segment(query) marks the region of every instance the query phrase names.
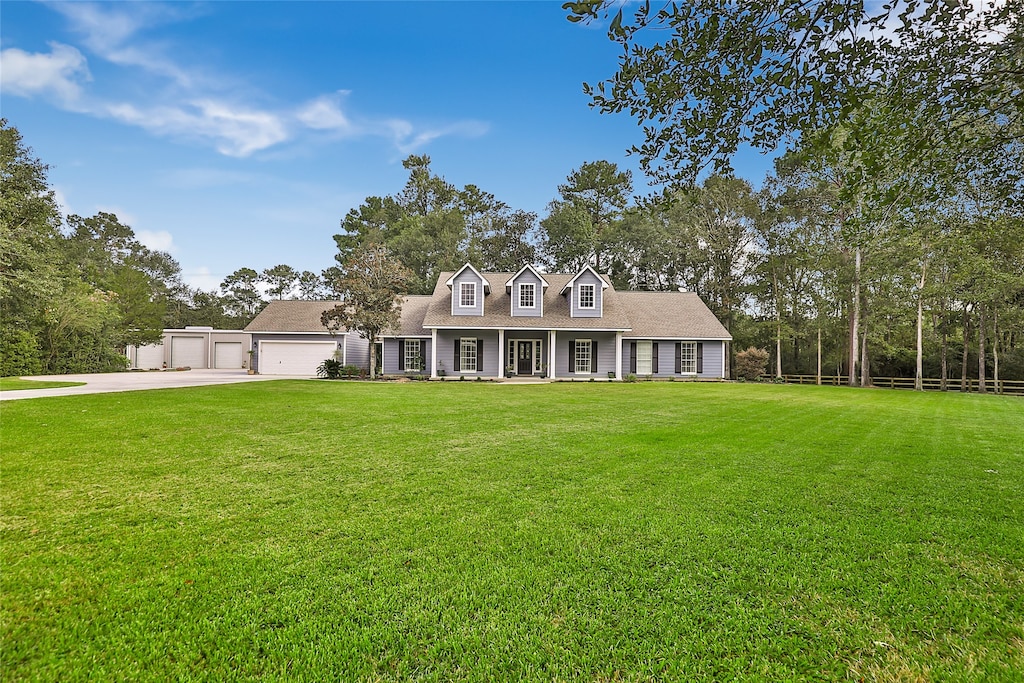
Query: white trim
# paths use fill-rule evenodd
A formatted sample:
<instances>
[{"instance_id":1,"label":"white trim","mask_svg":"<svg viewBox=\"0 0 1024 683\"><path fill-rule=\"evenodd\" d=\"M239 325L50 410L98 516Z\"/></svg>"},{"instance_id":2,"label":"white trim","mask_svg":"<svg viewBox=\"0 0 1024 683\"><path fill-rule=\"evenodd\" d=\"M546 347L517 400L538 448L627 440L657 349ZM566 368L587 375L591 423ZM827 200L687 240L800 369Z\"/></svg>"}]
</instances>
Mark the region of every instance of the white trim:
<instances>
[{"instance_id":1,"label":"white trim","mask_svg":"<svg viewBox=\"0 0 1024 683\"><path fill-rule=\"evenodd\" d=\"M602 290L609 288L609 285L605 280L592 266L588 264L575 275L563 288L559 294L564 294L566 290L572 289L575 282L582 274L588 270L596 276L602 284Z\"/></svg>"},{"instance_id":2,"label":"white trim","mask_svg":"<svg viewBox=\"0 0 1024 683\"><path fill-rule=\"evenodd\" d=\"M576 307L580 310L593 311L598 309L597 305L596 286L594 283L580 283L578 287L575 289L576 299ZM588 306L584 306L582 296L585 287L589 287L592 300L591 304Z\"/></svg>"},{"instance_id":3,"label":"white trim","mask_svg":"<svg viewBox=\"0 0 1024 683\"><path fill-rule=\"evenodd\" d=\"M333 334L325 328L324 330L319 332L297 331L260 331L256 330L252 331L246 331L246 334L257 335L323 335L333 337L344 336L350 334L350 331L338 331Z\"/></svg>"},{"instance_id":4,"label":"white trim","mask_svg":"<svg viewBox=\"0 0 1024 683\"><path fill-rule=\"evenodd\" d=\"M468 268L478 277L483 284L485 293L490 292L490 285L486 278L468 262L464 266L457 271L444 283L451 288L455 280L462 272Z\"/></svg>"},{"instance_id":5,"label":"white trim","mask_svg":"<svg viewBox=\"0 0 1024 683\"><path fill-rule=\"evenodd\" d=\"M531 264L528 264L524 266L509 279L506 283L506 291L510 291L512 283L527 270L529 270L534 273L540 281L542 288L546 288L550 286L538 270Z\"/></svg>"},{"instance_id":6,"label":"white trim","mask_svg":"<svg viewBox=\"0 0 1024 683\"><path fill-rule=\"evenodd\" d=\"M576 338L574 340L572 356L570 360L572 364L574 375L588 375L595 374L592 369L596 363L593 353L593 340L588 338ZM587 349L587 368L584 372L579 370L579 345L585 342Z\"/></svg>"},{"instance_id":7,"label":"white trim","mask_svg":"<svg viewBox=\"0 0 1024 683\"><path fill-rule=\"evenodd\" d=\"M435 330L494 330L505 329L509 331L536 331L545 332L554 331L587 333L594 332L607 332L611 333L632 331L631 328L604 328L582 327L560 328L546 326L530 327L519 327L475 325L424 325L424 328ZM588 318L591 320L599 320L596 318ZM651 337L642 337L646 339L651 339ZM672 337L672 339L679 339L679 337Z\"/></svg>"},{"instance_id":8,"label":"white trim","mask_svg":"<svg viewBox=\"0 0 1024 683\"><path fill-rule=\"evenodd\" d=\"M539 368L544 364L543 351L543 339L532 337L525 338L509 337L507 343L503 346L505 362L512 360L513 372L516 376L535 376L542 375L542 370ZM529 375L523 373L519 373L518 358L518 343L531 342L533 346L532 355L533 364ZM509 357L510 350L512 358Z\"/></svg>"},{"instance_id":9,"label":"white trim","mask_svg":"<svg viewBox=\"0 0 1024 683\"><path fill-rule=\"evenodd\" d=\"M475 309L477 306L477 282L463 282L459 282L459 289L457 293L453 291L453 301L455 301L457 296L457 308L464 309ZM468 304L463 304L463 288L468 287L466 286L472 287L472 303Z\"/></svg>"},{"instance_id":10,"label":"white trim","mask_svg":"<svg viewBox=\"0 0 1024 683\"><path fill-rule=\"evenodd\" d=\"M431 359L430 378L435 379L438 377L437 372L437 332L436 329L432 331L431 338Z\"/></svg>"},{"instance_id":11,"label":"white trim","mask_svg":"<svg viewBox=\"0 0 1024 683\"><path fill-rule=\"evenodd\" d=\"M668 336L664 337L638 336L635 335L631 336L624 335L623 340L635 340L672 341L698 341L702 342L707 341L719 341L724 342L731 341L730 339L718 337L708 338L685 336Z\"/></svg>"},{"instance_id":12,"label":"white trim","mask_svg":"<svg viewBox=\"0 0 1024 683\"><path fill-rule=\"evenodd\" d=\"M518 308L520 309L534 311L538 308L537 301L536 283L530 282L521 282L517 284L517 292ZM528 286L531 288L532 292L531 296L533 303L529 306L524 306L522 302L524 288Z\"/></svg>"},{"instance_id":13,"label":"white trim","mask_svg":"<svg viewBox=\"0 0 1024 683\"><path fill-rule=\"evenodd\" d=\"M556 367L556 339L557 337L556 330L552 329L548 331L549 342L548 349L549 358L548 369L548 379L555 379Z\"/></svg>"},{"instance_id":14,"label":"white trim","mask_svg":"<svg viewBox=\"0 0 1024 683\"><path fill-rule=\"evenodd\" d=\"M623 337L621 333L616 333L615 344L615 380L622 380L622 345Z\"/></svg>"}]
</instances>

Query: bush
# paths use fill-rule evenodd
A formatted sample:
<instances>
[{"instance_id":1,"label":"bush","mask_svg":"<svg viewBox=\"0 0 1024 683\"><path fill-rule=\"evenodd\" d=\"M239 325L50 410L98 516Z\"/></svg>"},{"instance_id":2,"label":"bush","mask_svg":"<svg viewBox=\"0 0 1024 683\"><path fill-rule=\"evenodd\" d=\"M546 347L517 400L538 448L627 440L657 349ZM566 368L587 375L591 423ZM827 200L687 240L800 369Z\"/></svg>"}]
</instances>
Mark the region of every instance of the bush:
<instances>
[{"instance_id":1,"label":"bush","mask_svg":"<svg viewBox=\"0 0 1024 683\"><path fill-rule=\"evenodd\" d=\"M625 378L624 381L628 383L633 383L637 382L637 378L636 374L632 373L628 373Z\"/></svg>"},{"instance_id":2,"label":"bush","mask_svg":"<svg viewBox=\"0 0 1024 683\"><path fill-rule=\"evenodd\" d=\"M41 374L42 368L39 356L39 350L36 339L32 334L25 330L9 328L4 330L0 336L0 377Z\"/></svg>"},{"instance_id":3,"label":"bush","mask_svg":"<svg viewBox=\"0 0 1024 683\"><path fill-rule=\"evenodd\" d=\"M335 359L326 359L316 369L317 375L322 378L331 379L340 379L343 373L344 368L341 363L341 362Z\"/></svg>"},{"instance_id":4,"label":"bush","mask_svg":"<svg viewBox=\"0 0 1024 683\"><path fill-rule=\"evenodd\" d=\"M756 380L765 373L769 358L769 354L766 350L753 347L749 348L736 354L734 374L739 379Z\"/></svg>"}]
</instances>

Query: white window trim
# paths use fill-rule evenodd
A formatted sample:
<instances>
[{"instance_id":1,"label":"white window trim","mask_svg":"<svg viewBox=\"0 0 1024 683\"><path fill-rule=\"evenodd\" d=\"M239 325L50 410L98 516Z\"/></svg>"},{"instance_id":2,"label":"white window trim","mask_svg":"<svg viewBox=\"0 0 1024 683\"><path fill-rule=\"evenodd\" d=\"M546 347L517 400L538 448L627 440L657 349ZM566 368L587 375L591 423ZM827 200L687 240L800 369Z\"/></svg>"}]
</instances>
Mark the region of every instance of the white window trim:
<instances>
[{"instance_id":1,"label":"white window trim","mask_svg":"<svg viewBox=\"0 0 1024 683\"><path fill-rule=\"evenodd\" d=\"M573 362L574 374L580 375L585 374L593 374L591 369L593 361L592 356L592 348L593 350L592 340L588 339L576 339L574 345L574 355ZM585 370L580 370L580 362L581 358L580 353L581 348L586 348L586 363Z\"/></svg>"},{"instance_id":2,"label":"white window trim","mask_svg":"<svg viewBox=\"0 0 1024 683\"><path fill-rule=\"evenodd\" d=\"M680 375L697 375L697 363L696 342L680 342ZM687 370L686 368L688 361L684 358L684 352L688 347L692 352L692 357L689 362L692 363L692 370Z\"/></svg>"},{"instance_id":3,"label":"white window trim","mask_svg":"<svg viewBox=\"0 0 1024 683\"><path fill-rule=\"evenodd\" d=\"M422 341L419 339L405 339L403 344L404 366L406 371L422 371L421 363L422 353ZM415 350L410 354L411 348Z\"/></svg>"},{"instance_id":4,"label":"white window trim","mask_svg":"<svg viewBox=\"0 0 1024 683\"><path fill-rule=\"evenodd\" d=\"M459 373L474 372L478 372L479 364L479 360L477 354L477 338L460 338L460 364ZM472 356L473 364L473 369L466 367L466 362L470 355ZM471 346L471 354L465 352Z\"/></svg>"},{"instance_id":5,"label":"white window trim","mask_svg":"<svg viewBox=\"0 0 1024 683\"><path fill-rule=\"evenodd\" d=\"M637 362L636 375L644 376L653 374L653 342L649 340L641 340L636 342L637 348L637 353L636 358ZM641 364L641 349L647 348L648 355L645 360L647 364L646 369L642 369Z\"/></svg>"},{"instance_id":6,"label":"white window trim","mask_svg":"<svg viewBox=\"0 0 1024 683\"><path fill-rule=\"evenodd\" d=\"M537 308L536 304L537 300L536 295L536 283L518 283L519 308L523 309L534 310ZM523 305L523 296L524 290L529 286L531 293L531 299L533 303L529 306Z\"/></svg>"},{"instance_id":7,"label":"white window trim","mask_svg":"<svg viewBox=\"0 0 1024 683\"><path fill-rule=\"evenodd\" d=\"M581 310L595 310L597 307L596 286L592 283L579 283L576 287L578 292L577 307ZM583 294L584 288L589 288L592 303L588 306L583 305Z\"/></svg>"},{"instance_id":8,"label":"white window trim","mask_svg":"<svg viewBox=\"0 0 1024 683\"><path fill-rule=\"evenodd\" d=\"M459 282L458 303L458 307L463 309L468 308L476 308L477 288L477 282ZM472 290L472 304L463 304L463 288L469 286Z\"/></svg>"}]
</instances>

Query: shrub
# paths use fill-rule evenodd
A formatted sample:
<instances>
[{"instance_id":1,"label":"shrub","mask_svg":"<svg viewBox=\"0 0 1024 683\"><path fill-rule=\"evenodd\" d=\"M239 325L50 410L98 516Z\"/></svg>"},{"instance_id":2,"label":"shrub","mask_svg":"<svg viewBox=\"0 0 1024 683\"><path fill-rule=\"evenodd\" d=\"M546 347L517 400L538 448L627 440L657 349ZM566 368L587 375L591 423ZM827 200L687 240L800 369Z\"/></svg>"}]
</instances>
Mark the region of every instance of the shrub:
<instances>
[{"instance_id":1,"label":"shrub","mask_svg":"<svg viewBox=\"0 0 1024 683\"><path fill-rule=\"evenodd\" d=\"M737 378L748 380L756 380L765 372L770 354L766 350L753 347L749 348L736 354L734 371Z\"/></svg>"},{"instance_id":2,"label":"shrub","mask_svg":"<svg viewBox=\"0 0 1024 683\"><path fill-rule=\"evenodd\" d=\"M317 367L316 372L319 377L330 379L340 379L343 372L343 367L340 361L333 359L326 359Z\"/></svg>"},{"instance_id":3,"label":"shrub","mask_svg":"<svg viewBox=\"0 0 1024 683\"><path fill-rule=\"evenodd\" d=\"M637 382L637 378L636 374L632 373L628 373L624 380L624 381L629 383L633 383Z\"/></svg>"},{"instance_id":4,"label":"shrub","mask_svg":"<svg viewBox=\"0 0 1024 683\"><path fill-rule=\"evenodd\" d=\"M9 328L4 330L0 336L0 376L16 376L41 374L42 368L39 357L39 349L35 336L25 330Z\"/></svg>"},{"instance_id":5,"label":"shrub","mask_svg":"<svg viewBox=\"0 0 1024 683\"><path fill-rule=\"evenodd\" d=\"M341 367L342 376L349 378L358 376L362 375L364 371L360 369L360 367L356 365L350 364Z\"/></svg>"}]
</instances>

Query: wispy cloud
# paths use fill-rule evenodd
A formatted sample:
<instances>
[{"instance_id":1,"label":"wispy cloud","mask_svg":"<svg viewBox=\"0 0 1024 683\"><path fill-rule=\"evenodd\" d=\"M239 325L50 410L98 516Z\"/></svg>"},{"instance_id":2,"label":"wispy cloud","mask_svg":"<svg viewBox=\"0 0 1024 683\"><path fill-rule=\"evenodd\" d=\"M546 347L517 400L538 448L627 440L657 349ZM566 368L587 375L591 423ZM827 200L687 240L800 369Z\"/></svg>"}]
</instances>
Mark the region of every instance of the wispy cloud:
<instances>
[{"instance_id":1,"label":"wispy cloud","mask_svg":"<svg viewBox=\"0 0 1024 683\"><path fill-rule=\"evenodd\" d=\"M138 241L151 250L166 252L172 254L177 250L173 240L171 233L162 230L158 231L140 230L135 233Z\"/></svg>"},{"instance_id":2,"label":"wispy cloud","mask_svg":"<svg viewBox=\"0 0 1024 683\"><path fill-rule=\"evenodd\" d=\"M208 267L202 266L191 270L184 270L182 273L182 280L188 285L192 287L207 291L217 292L222 279L211 273Z\"/></svg>"},{"instance_id":3,"label":"wispy cloud","mask_svg":"<svg viewBox=\"0 0 1024 683\"><path fill-rule=\"evenodd\" d=\"M462 121L426 128L403 118L355 116L346 106L347 90L318 96L298 105L267 106L254 104L250 89L222 75L212 75L204 68L187 67L168 56L173 49L154 40L151 34L165 24L190 20L199 6L150 3L101 4L77 2L48 5L68 20L72 33L81 37L81 48L105 62L133 70L131 77L134 86L146 78L151 99L143 102L134 97L99 95L84 86L93 79L84 53L74 46L51 42L49 53L31 53L14 47L2 51L2 92L23 97L45 97L64 109L117 121L146 130L154 135L209 145L225 156L247 157L301 137L327 137L330 141L379 136L404 155L417 150L444 136L476 137L487 133L488 125L477 121Z\"/></svg>"}]
</instances>

